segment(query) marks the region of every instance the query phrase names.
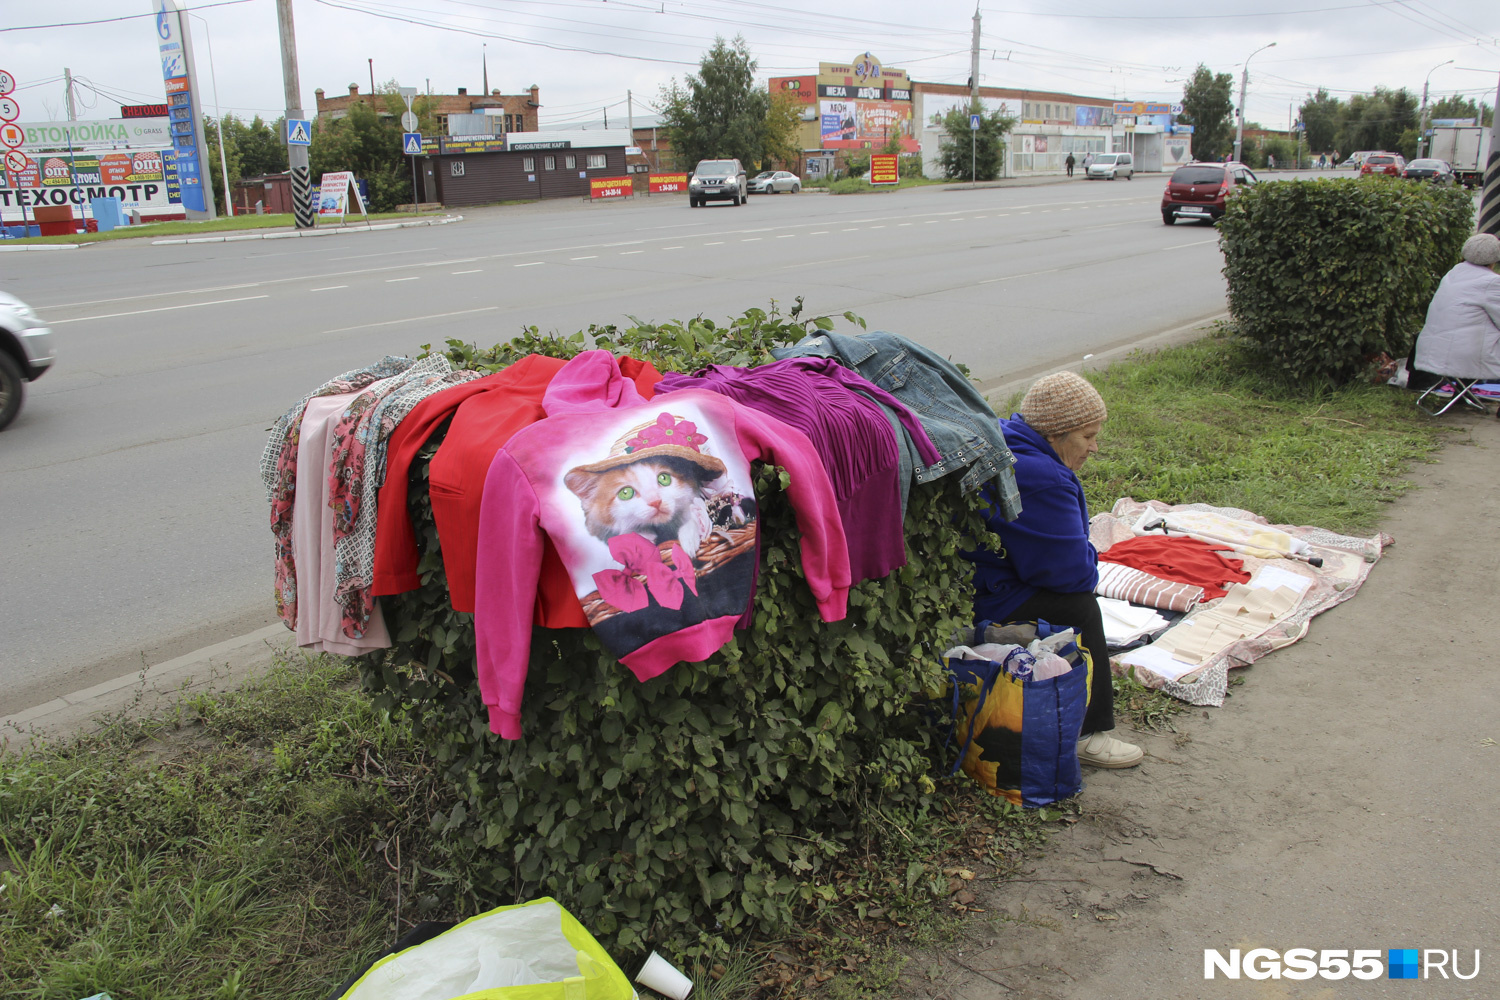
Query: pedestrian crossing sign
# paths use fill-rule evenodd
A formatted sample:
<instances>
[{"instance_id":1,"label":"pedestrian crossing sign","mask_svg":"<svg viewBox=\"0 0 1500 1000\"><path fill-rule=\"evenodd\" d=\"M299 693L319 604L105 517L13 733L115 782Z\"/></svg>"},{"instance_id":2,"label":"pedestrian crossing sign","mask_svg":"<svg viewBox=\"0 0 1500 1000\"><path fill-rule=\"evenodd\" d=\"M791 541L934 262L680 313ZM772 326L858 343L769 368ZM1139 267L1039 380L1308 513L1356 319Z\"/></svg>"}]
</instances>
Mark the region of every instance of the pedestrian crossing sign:
<instances>
[{"instance_id":1,"label":"pedestrian crossing sign","mask_svg":"<svg viewBox=\"0 0 1500 1000\"><path fill-rule=\"evenodd\" d=\"M286 119L286 145L310 146L311 140L311 120Z\"/></svg>"},{"instance_id":2,"label":"pedestrian crossing sign","mask_svg":"<svg viewBox=\"0 0 1500 1000\"><path fill-rule=\"evenodd\" d=\"M420 155L422 152L422 134L414 132L407 132L403 134L403 151L405 155Z\"/></svg>"}]
</instances>

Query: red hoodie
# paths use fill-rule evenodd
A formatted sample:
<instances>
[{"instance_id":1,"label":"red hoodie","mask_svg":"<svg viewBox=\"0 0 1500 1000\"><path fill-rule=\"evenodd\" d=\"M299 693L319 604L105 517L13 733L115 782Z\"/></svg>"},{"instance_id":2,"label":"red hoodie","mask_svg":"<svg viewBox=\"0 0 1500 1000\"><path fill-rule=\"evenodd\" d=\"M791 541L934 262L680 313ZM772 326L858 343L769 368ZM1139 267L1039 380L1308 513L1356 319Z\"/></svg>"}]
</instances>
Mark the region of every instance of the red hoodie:
<instances>
[{"instance_id":1,"label":"red hoodie","mask_svg":"<svg viewBox=\"0 0 1500 1000\"><path fill-rule=\"evenodd\" d=\"M644 681L678 663L704 661L732 639L734 626L748 608L757 555L758 510L754 501L750 462L763 459L785 468L798 525L805 577L825 622L844 618L850 579L848 553L834 493L817 453L803 432L717 393L689 388L649 403L606 351L589 351L574 358L549 386L543 401L546 418L518 432L496 456L488 471L480 513L475 614L479 682L493 730L509 740L521 737L519 716L530 651L531 611L542 570L545 542L550 538L599 641Z\"/></svg>"},{"instance_id":2,"label":"red hoodie","mask_svg":"<svg viewBox=\"0 0 1500 1000\"><path fill-rule=\"evenodd\" d=\"M468 612L474 611L475 549L485 473L497 451L519 430L543 418L542 396L566 361L541 355L528 355L501 371L432 396L418 405L393 434L387 452L387 478L379 496L374 594L398 594L419 587L417 544L407 509L409 465L432 432L451 414L449 430L429 465L430 495L453 609ZM588 624L564 569L550 543L546 544L534 615L536 625L553 628L584 627ZM650 399L661 376L652 365L628 357L620 359L620 369L646 399Z\"/></svg>"}]
</instances>

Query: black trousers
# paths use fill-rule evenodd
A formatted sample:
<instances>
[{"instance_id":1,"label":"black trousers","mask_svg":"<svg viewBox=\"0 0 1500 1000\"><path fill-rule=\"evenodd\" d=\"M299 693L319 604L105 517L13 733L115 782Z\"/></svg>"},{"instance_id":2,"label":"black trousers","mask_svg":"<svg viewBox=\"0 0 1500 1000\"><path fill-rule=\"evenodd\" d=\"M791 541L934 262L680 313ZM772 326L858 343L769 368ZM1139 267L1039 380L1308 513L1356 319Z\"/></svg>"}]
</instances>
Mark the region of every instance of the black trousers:
<instances>
[{"instance_id":1,"label":"black trousers","mask_svg":"<svg viewBox=\"0 0 1500 1000\"><path fill-rule=\"evenodd\" d=\"M1006 616L1007 620L1044 620L1053 625L1074 628L1093 660L1093 673L1089 707L1082 728L1084 734L1111 730L1115 727L1111 670L1101 613L1096 596L1092 593L1060 593L1039 589L1032 597Z\"/></svg>"}]
</instances>

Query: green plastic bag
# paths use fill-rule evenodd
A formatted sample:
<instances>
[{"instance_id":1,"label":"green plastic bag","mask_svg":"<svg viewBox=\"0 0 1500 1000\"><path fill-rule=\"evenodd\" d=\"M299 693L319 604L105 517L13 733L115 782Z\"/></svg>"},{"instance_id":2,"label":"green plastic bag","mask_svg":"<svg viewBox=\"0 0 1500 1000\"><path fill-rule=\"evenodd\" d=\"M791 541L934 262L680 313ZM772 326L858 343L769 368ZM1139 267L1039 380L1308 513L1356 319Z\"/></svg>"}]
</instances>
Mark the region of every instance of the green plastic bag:
<instances>
[{"instance_id":1,"label":"green plastic bag","mask_svg":"<svg viewBox=\"0 0 1500 1000\"><path fill-rule=\"evenodd\" d=\"M344 1000L635 1000L636 995L628 979L590 933L566 910L549 896L525 903L501 907L472 918L423 943L379 960L340 998Z\"/></svg>"}]
</instances>

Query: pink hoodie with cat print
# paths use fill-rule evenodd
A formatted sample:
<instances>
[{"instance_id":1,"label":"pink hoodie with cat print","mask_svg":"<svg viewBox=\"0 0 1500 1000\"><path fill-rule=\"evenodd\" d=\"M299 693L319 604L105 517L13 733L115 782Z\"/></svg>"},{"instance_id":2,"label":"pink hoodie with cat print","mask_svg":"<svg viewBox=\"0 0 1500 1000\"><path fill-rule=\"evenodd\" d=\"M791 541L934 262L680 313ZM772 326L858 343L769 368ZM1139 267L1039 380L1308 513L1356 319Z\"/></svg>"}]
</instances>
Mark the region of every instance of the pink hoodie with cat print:
<instances>
[{"instance_id":1,"label":"pink hoodie with cat print","mask_svg":"<svg viewBox=\"0 0 1500 1000\"><path fill-rule=\"evenodd\" d=\"M785 423L714 392L681 390L668 399L646 402L606 350L577 355L553 380L543 400L546 418L517 433L494 458L485 481L479 528L475 612L478 679L493 731L508 739L519 739L521 701L530 655L532 613L545 538L550 538L570 575L587 618L603 644L644 682L680 662L701 662L728 643L751 598L760 524L749 463L760 459L784 467L790 478L788 492L798 523L805 576L825 622L844 618L850 581L847 546L834 494L821 460L806 436Z\"/></svg>"}]
</instances>

